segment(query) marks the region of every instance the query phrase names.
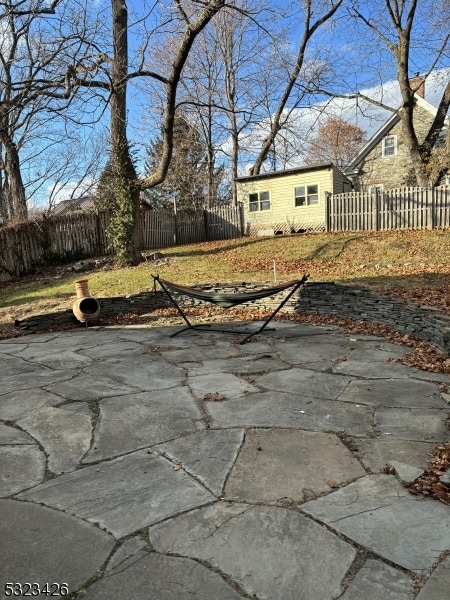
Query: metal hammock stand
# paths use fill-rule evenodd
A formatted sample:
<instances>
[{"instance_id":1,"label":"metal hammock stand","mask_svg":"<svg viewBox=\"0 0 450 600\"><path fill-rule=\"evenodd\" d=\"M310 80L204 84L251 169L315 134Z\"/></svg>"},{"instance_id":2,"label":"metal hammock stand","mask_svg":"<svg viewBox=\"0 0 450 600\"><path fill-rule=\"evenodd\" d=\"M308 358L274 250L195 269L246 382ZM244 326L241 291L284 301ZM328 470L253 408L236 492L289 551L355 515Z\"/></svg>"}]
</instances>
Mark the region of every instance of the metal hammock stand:
<instances>
[{"instance_id":1,"label":"metal hammock stand","mask_svg":"<svg viewBox=\"0 0 450 600\"><path fill-rule=\"evenodd\" d=\"M294 280L268 288L247 292L230 293L208 292L201 289L179 285L160 278L159 276L152 275L154 282L154 289L156 289L156 281L160 285L162 289L185 322L187 326L171 335L170 337L174 337L184 331L207 328L208 331L214 331L223 333L240 334L247 334L245 338L238 343L243 344L252 337L257 335L263 331L275 316L299 288L305 284L310 275L306 274L299 280ZM192 324L187 317L185 313L173 296L173 292L214 304L226 309L242 304L271 296L290 288L292 289L286 297L285 297L257 331L252 332L246 331L236 331L224 329L216 329L211 327L210 324Z\"/></svg>"}]
</instances>

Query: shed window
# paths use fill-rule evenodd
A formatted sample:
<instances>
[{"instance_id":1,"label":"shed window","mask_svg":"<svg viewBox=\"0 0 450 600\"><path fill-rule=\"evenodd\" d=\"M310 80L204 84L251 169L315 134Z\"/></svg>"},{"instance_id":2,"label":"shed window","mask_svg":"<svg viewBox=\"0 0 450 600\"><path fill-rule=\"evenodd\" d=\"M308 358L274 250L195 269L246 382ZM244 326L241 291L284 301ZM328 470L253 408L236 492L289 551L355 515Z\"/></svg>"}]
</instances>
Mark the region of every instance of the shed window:
<instances>
[{"instance_id":1,"label":"shed window","mask_svg":"<svg viewBox=\"0 0 450 600\"><path fill-rule=\"evenodd\" d=\"M393 135L392 136L388 136L383 139L382 144L382 153L383 157L389 157L396 156L397 144L397 136Z\"/></svg>"},{"instance_id":2,"label":"shed window","mask_svg":"<svg viewBox=\"0 0 450 600\"><path fill-rule=\"evenodd\" d=\"M318 185L310 185L306 186L301 186L295 187L295 207L314 205L318 204L319 200L318 191Z\"/></svg>"},{"instance_id":3,"label":"shed window","mask_svg":"<svg viewBox=\"0 0 450 600\"><path fill-rule=\"evenodd\" d=\"M263 191L249 194L249 211L252 212L267 210L270 210L270 195L269 191Z\"/></svg>"},{"instance_id":4,"label":"shed window","mask_svg":"<svg viewBox=\"0 0 450 600\"><path fill-rule=\"evenodd\" d=\"M384 184L382 183L378 183L376 184L372 184L368 186L368 192L371 193L375 194L377 192L382 193L384 189Z\"/></svg>"}]
</instances>

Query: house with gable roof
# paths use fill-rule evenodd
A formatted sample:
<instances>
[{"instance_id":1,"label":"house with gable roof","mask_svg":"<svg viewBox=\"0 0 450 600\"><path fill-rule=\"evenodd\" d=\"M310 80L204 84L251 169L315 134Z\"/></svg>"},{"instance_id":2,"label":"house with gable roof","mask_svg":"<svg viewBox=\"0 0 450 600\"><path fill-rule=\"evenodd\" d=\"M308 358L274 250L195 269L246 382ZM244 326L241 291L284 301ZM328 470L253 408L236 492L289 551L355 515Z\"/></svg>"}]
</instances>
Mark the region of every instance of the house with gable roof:
<instances>
[{"instance_id":1,"label":"house with gable roof","mask_svg":"<svg viewBox=\"0 0 450 600\"><path fill-rule=\"evenodd\" d=\"M344 174L351 180L355 191L367 192L376 188L383 190L415 185L410 157L405 143L399 113L394 113L386 122L372 137L353 159L348 166L343 169ZM414 124L419 143L424 140L437 112L437 108L425 100L425 80L411 80L412 85L416 82L419 86L415 94L416 104L414 108ZM446 119L446 126L441 132L436 144L436 148L444 144L448 126L448 119Z\"/></svg>"}]
</instances>

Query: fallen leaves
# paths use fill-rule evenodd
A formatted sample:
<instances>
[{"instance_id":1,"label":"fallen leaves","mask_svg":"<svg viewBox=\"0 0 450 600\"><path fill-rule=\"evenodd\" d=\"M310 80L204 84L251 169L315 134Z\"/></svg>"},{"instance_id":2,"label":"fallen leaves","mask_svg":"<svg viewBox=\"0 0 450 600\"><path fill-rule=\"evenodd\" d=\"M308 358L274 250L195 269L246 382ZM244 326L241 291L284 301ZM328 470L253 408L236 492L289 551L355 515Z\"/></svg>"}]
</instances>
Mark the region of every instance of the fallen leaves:
<instances>
[{"instance_id":1,"label":"fallen leaves","mask_svg":"<svg viewBox=\"0 0 450 600\"><path fill-rule=\"evenodd\" d=\"M336 481L332 480L328 480L330 481L327 481L328 486L332 489L336 489L340 487L340 483Z\"/></svg>"},{"instance_id":2,"label":"fallen leaves","mask_svg":"<svg viewBox=\"0 0 450 600\"><path fill-rule=\"evenodd\" d=\"M225 398L226 397L222 394L218 392L213 392L215 393L208 393L204 396L203 400L208 401L214 401L218 402L224 400Z\"/></svg>"},{"instance_id":3,"label":"fallen leaves","mask_svg":"<svg viewBox=\"0 0 450 600\"><path fill-rule=\"evenodd\" d=\"M416 480L409 488L412 494L420 494L426 497L434 498L450 506L450 487L442 483L440 479L447 471L450 467L450 442L449 443L438 445L433 451L433 455L423 475Z\"/></svg>"}]
</instances>

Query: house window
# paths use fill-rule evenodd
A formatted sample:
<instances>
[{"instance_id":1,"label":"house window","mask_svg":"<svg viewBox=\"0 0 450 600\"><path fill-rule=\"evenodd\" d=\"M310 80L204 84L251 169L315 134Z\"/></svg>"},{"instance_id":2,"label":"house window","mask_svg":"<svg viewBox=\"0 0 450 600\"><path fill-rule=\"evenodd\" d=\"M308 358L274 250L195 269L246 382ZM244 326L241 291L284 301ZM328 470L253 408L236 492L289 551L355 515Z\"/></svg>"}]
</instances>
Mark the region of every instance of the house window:
<instances>
[{"instance_id":1,"label":"house window","mask_svg":"<svg viewBox=\"0 0 450 600\"><path fill-rule=\"evenodd\" d=\"M388 136L383 139L382 144L382 157L391 157L396 155L397 145L397 136L393 135L392 136Z\"/></svg>"},{"instance_id":2,"label":"house window","mask_svg":"<svg viewBox=\"0 0 450 600\"><path fill-rule=\"evenodd\" d=\"M376 192L381 193L383 192L384 188L384 184L382 183L378 183L376 184L372 184L368 186L368 192L372 194L372 193L375 194Z\"/></svg>"},{"instance_id":3,"label":"house window","mask_svg":"<svg viewBox=\"0 0 450 600\"><path fill-rule=\"evenodd\" d=\"M270 195L268 191L258 192L249 194L249 211L252 212L267 210L270 210Z\"/></svg>"},{"instance_id":4,"label":"house window","mask_svg":"<svg viewBox=\"0 0 450 600\"><path fill-rule=\"evenodd\" d=\"M295 196L295 207L314 205L318 204L319 200L318 191L318 185L308 185L306 186L300 186L296 187L294 192Z\"/></svg>"}]
</instances>

